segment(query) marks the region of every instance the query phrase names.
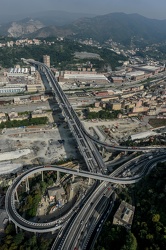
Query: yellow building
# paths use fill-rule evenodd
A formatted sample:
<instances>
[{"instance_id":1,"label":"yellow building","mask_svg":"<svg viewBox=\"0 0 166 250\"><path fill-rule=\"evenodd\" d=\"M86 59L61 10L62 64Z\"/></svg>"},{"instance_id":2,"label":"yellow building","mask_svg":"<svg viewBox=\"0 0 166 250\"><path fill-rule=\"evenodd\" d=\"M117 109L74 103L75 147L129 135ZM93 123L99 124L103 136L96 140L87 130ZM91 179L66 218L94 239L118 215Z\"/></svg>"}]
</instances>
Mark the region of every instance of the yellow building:
<instances>
[{"instance_id":1,"label":"yellow building","mask_svg":"<svg viewBox=\"0 0 166 250\"><path fill-rule=\"evenodd\" d=\"M38 92L36 91L40 92L43 92L45 89L43 85L44 84L28 84L27 87L27 91L31 93L34 92Z\"/></svg>"},{"instance_id":2,"label":"yellow building","mask_svg":"<svg viewBox=\"0 0 166 250\"><path fill-rule=\"evenodd\" d=\"M122 107L121 103L112 103L111 106L112 110L121 110L121 105Z\"/></svg>"}]
</instances>

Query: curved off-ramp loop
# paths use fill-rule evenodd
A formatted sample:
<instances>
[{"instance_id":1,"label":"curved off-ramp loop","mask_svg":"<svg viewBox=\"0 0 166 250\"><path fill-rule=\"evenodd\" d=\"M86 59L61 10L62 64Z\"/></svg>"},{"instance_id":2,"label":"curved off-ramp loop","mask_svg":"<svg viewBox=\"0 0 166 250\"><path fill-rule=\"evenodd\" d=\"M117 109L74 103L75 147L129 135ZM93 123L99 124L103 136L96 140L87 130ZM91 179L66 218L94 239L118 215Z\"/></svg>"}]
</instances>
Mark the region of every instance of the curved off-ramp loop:
<instances>
[{"instance_id":1,"label":"curved off-ramp loop","mask_svg":"<svg viewBox=\"0 0 166 250\"><path fill-rule=\"evenodd\" d=\"M109 182L121 184L133 184L139 181L144 175L147 170L147 169L151 169L160 161L166 161L166 155L162 155L147 161L149 162L145 164L143 172L139 175L131 177L119 178L114 177L110 175L111 176L101 175L101 174L82 171L64 168L63 167L53 166L54 165L47 167L42 166L36 167L25 172L20 176L17 177L9 188L6 194L5 203L6 211L8 215L10 220L17 226L27 231L36 232L53 232L63 226L63 222L67 219L68 219L72 210L69 212L64 216L57 220L45 223L36 223L26 220L17 213L15 206L15 195L17 188L21 183L23 180L27 178L33 174L44 171L57 171L67 173L73 175L75 175Z\"/></svg>"},{"instance_id":2,"label":"curved off-ramp loop","mask_svg":"<svg viewBox=\"0 0 166 250\"><path fill-rule=\"evenodd\" d=\"M99 174L92 173L83 171L79 171L55 166L51 166L47 167L40 166L29 170L25 172L14 180L12 184L9 188L6 194L5 203L6 211L8 215L10 220L18 227L28 231L41 233L42 232L52 232L58 229L63 225L63 221L69 217L69 213L57 220L46 223L37 223L29 221L25 219L21 216L18 213L15 207L15 194L18 187L24 179L28 178L29 177L33 174L44 171L58 171L66 173L85 177L90 178L94 178L94 179L110 181L116 183L129 184L137 182L140 178L135 178L124 180L119 178L115 178L107 176L103 176ZM59 220L61 220L61 224L58 224Z\"/></svg>"},{"instance_id":3,"label":"curved off-ramp loop","mask_svg":"<svg viewBox=\"0 0 166 250\"><path fill-rule=\"evenodd\" d=\"M95 136L90 135L88 131L85 129L83 125L82 124L81 128L86 136L94 142L94 143L104 147L107 148L118 151L126 151L131 152L148 151L156 151L158 149L165 149L166 151L166 147L162 146L162 147L153 146L155 147L135 147L119 146L115 145L117 146L115 146L111 144L104 142L102 142L102 141L95 138L93 137Z\"/></svg>"},{"instance_id":4,"label":"curved off-ramp loop","mask_svg":"<svg viewBox=\"0 0 166 250\"><path fill-rule=\"evenodd\" d=\"M18 187L21 183L24 180L33 174L44 171L48 171L50 170L57 171L60 169L57 167L47 167L39 166L26 171L15 179L10 187L8 188L5 199L5 207L10 221L12 221L15 225L15 226L27 231L38 233L53 232L58 229L62 227L64 222L69 218L72 211L79 203L79 197L77 200L75 204L69 212L68 212L63 216L62 217L50 222L44 223L37 223L29 221L25 219L21 216L18 213L15 206L16 199L15 198L15 194Z\"/></svg>"}]
</instances>

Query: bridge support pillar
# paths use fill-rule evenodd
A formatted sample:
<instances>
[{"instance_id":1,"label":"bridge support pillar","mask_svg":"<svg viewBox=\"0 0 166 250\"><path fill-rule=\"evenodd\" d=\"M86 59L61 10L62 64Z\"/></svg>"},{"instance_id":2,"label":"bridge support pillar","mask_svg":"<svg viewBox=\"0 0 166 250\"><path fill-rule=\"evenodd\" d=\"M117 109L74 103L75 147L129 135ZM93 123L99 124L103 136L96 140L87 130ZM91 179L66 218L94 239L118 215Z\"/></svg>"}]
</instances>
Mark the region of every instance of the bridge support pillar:
<instances>
[{"instance_id":1,"label":"bridge support pillar","mask_svg":"<svg viewBox=\"0 0 166 250\"><path fill-rule=\"evenodd\" d=\"M41 67L42 72L45 73L45 71L44 67Z\"/></svg>"},{"instance_id":2,"label":"bridge support pillar","mask_svg":"<svg viewBox=\"0 0 166 250\"><path fill-rule=\"evenodd\" d=\"M60 181L60 173L61 172L57 171L57 178L56 183L59 183Z\"/></svg>"},{"instance_id":3,"label":"bridge support pillar","mask_svg":"<svg viewBox=\"0 0 166 250\"><path fill-rule=\"evenodd\" d=\"M44 180L43 171L41 171L42 179L43 182Z\"/></svg>"},{"instance_id":4,"label":"bridge support pillar","mask_svg":"<svg viewBox=\"0 0 166 250\"><path fill-rule=\"evenodd\" d=\"M105 153L105 148L103 146L102 151L102 157L104 157Z\"/></svg>"},{"instance_id":5,"label":"bridge support pillar","mask_svg":"<svg viewBox=\"0 0 166 250\"><path fill-rule=\"evenodd\" d=\"M28 194L30 189L29 186L29 180L27 176L26 181L26 191Z\"/></svg>"},{"instance_id":6,"label":"bridge support pillar","mask_svg":"<svg viewBox=\"0 0 166 250\"><path fill-rule=\"evenodd\" d=\"M15 193L16 201L19 202L18 193L16 188L16 191Z\"/></svg>"},{"instance_id":7,"label":"bridge support pillar","mask_svg":"<svg viewBox=\"0 0 166 250\"><path fill-rule=\"evenodd\" d=\"M92 179L90 177L88 180L88 185L91 185L92 183Z\"/></svg>"},{"instance_id":8,"label":"bridge support pillar","mask_svg":"<svg viewBox=\"0 0 166 250\"><path fill-rule=\"evenodd\" d=\"M73 183L75 179L75 175L73 173L72 177L72 181Z\"/></svg>"},{"instance_id":9,"label":"bridge support pillar","mask_svg":"<svg viewBox=\"0 0 166 250\"><path fill-rule=\"evenodd\" d=\"M15 225L16 234L18 234L18 228L16 224Z\"/></svg>"}]
</instances>

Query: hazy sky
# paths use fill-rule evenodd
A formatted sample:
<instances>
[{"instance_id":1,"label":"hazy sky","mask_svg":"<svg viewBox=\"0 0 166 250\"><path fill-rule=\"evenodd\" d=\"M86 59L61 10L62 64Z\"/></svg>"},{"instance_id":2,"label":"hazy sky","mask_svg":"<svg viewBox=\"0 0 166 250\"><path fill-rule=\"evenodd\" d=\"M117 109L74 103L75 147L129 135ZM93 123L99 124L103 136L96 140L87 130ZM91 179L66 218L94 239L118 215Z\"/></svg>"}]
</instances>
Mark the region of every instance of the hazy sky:
<instances>
[{"instance_id":1,"label":"hazy sky","mask_svg":"<svg viewBox=\"0 0 166 250\"><path fill-rule=\"evenodd\" d=\"M0 0L0 15L13 15L23 13L27 13L38 12L46 10L62 10L70 12L74 12L98 14L104 14L114 12L137 13L141 14L145 16L155 18L162 19L166 19L166 0L109 0Z\"/></svg>"}]
</instances>

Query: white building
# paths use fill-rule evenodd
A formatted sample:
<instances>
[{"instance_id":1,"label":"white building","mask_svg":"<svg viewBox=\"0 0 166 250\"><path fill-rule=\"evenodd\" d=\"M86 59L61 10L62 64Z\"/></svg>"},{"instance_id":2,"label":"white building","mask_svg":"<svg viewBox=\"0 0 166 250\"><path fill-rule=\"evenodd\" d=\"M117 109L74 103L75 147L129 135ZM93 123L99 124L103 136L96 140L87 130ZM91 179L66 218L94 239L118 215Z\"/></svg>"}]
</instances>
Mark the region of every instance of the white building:
<instances>
[{"instance_id":1,"label":"white building","mask_svg":"<svg viewBox=\"0 0 166 250\"><path fill-rule=\"evenodd\" d=\"M0 90L0 94L7 94L14 93L18 93L26 91L26 90L25 86L16 87L12 86L14 87L4 87L2 88L1 86Z\"/></svg>"},{"instance_id":2,"label":"white building","mask_svg":"<svg viewBox=\"0 0 166 250\"><path fill-rule=\"evenodd\" d=\"M64 76L64 80L75 80L86 81L90 80L89 81L101 80L101 81L105 80L103 81L108 81L108 79L102 74L86 74L84 73L80 74L82 73L76 74L78 73L74 74L69 74L65 73Z\"/></svg>"},{"instance_id":3,"label":"white building","mask_svg":"<svg viewBox=\"0 0 166 250\"><path fill-rule=\"evenodd\" d=\"M24 75L29 73L28 68L11 68L9 72L7 74L8 77L15 77L26 76Z\"/></svg>"},{"instance_id":4,"label":"white building","mask_svg":"<svg viewBox=\"0 0 166 250\"><path fill-rule=\"evenodd\" d=\"M32 75L35 74L36 70L35 67L31 66L30 69L30 71Z\"/></svg>"}]
</instances>

